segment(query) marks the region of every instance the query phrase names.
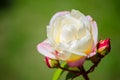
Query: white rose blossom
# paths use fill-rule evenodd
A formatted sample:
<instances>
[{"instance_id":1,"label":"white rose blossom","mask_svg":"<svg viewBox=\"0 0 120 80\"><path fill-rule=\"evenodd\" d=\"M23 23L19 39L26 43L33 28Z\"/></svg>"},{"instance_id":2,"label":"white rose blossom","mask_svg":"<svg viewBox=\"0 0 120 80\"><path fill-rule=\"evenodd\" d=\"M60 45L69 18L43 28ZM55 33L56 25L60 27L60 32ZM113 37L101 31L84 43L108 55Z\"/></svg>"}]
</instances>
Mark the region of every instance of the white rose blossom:
<instances>
[{"instance_id":1,"label":"white rose blossom","mask_svg":"<svg viewBox=\"0 0 120 80\"><path fill-rule=\"evenodd\" d=\"M84 63L85 59L92 56L96 54L96 49L98 33L97 25L95 21L89 16L86 16L77 10L72 10L71 12L67 11L59 12L54 15L51 20L48 26L47 27L47 39L41 43L37 46L38 51L45 56L50 58L59 60L63 60L67 62L69 66L80 66Z\"/></svg>"}]
</instances>

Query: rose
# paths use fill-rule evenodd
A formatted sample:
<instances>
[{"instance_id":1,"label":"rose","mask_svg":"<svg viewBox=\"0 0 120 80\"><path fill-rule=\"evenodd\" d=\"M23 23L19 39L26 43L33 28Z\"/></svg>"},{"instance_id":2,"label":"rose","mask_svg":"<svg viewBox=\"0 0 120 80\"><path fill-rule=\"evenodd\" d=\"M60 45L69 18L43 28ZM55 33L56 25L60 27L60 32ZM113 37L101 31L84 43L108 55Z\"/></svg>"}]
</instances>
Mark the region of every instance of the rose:
<instances>
[{"instance_id":1,"label":"rose","mask_svg":"<svg viewBox=\"0 0 120 80\"><path fill-rule=\"evenodd\" d=\"M96 49L97 41L98 31L96 23L90 16L86 16L77 10L72 10L71 12L65 11L56 13L52 18L49 25L47 27L47 36L48 38L43 42L38 45L37 48L40 53L47 57L54 59L67 61L68 65L73 66L81 66L83 63L85 59L85 58L90 57L96 54Z\"/></svg>"}]
</instances>

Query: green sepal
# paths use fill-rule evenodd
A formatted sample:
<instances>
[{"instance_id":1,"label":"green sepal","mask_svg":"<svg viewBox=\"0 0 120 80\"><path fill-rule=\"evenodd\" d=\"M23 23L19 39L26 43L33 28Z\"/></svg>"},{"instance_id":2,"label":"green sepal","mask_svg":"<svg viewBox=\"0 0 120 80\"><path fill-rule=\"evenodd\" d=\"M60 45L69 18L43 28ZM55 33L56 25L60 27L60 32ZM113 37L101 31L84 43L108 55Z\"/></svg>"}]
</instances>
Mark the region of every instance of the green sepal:
<instances>
[{"instance_id":1,"label":"green sepal","mask_svg":"<svg viewBox=\"0 0 120 80\"><path fill-rule=\"evenodd\" d=\"M80 71L78 67L69 67L68 69L72 71Z\"/></svg>"}]
</instances>

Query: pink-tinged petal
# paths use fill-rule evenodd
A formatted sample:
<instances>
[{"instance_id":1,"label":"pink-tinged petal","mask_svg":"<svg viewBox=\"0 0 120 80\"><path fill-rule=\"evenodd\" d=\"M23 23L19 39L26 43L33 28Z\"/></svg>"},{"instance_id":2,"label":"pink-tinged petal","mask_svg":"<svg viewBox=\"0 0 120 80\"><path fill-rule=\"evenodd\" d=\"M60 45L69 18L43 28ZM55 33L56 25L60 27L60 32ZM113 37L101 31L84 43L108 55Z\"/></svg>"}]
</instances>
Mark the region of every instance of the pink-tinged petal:
<instances>
[{"instance_id":1,"label":"pink-tinged petal","mask_svg":"<svg viewBox=\"0 0 120 80\"><path fill-rule=\"evenodd\" d=\"M91 53L86 57L89 58L95 55L96 55L96 50L97 52L96 46Z\"/></svg>"},{"instance_id":2,"label":"pink-tinged petal","mask_svg":"<svg viewBox=\"0 0 120 80\"><path fill-rule=\"evenodd\" d=\"M71 13L68 11L61 11L63 12L59 12L54 15L50 21L50 25L52 25L52 24L57 17L65 15Z\"/></svg>"},{"instance_id":3,"label":"pink-tinged petal","mask_svg":"<svg viewBox=\"0 0 120 80\"><path fill-rule=\"evenodd\" d=\"M88 15L88 16L85 17L90 21L94 20L93 19L92 17Z\"/></svg>"},{"instance_id":4,"label":"pink-tinged petal","mask_svg":"<svg viewBox=\"0 0 120 80\"><path fill-rule=\"evenodd\" d=\"M92 25L92 32L94 43L95 47L97 45L98 41L98 31L97 24L94 20L92 23L93 27Z\"/></svg>"},{"instance_id":5,"label":"pink-tinged petal","mask_svg":"<svg viewBox=\"0 0 120 80\"><path fill-rule=\"evenodd\" d=\"M92 17L88 15L88 16L85 17L91 22L92 33L94 42L94 46L96 46L98 41L98 29L96 21L93 21Z\"/></svg>"},{"instance_id":6,"label":"pink-tinged petal","mask_svg":"<svg viewBox=\"0 0 120 80\"><path fill-rule=\"evenodd\" d=\"M53 54L55 51L48 42L47 40L43 41L42 43L38 44L37 49L41 54L47 57L54 59L56 59L55 55Z\"/></svg>"},{"instance_id":7,"label":"pink-tinged petal","mask_svg":"<svg viewBox=\"0 0 120 80\"><path fill-rule=\"evenodd\" d=\"M72 67L76 67L81 66L83 65L86 58L87 57L84 57L79 60L72 62L67 62L68 65Z\"/></svg>"}]
</instances>

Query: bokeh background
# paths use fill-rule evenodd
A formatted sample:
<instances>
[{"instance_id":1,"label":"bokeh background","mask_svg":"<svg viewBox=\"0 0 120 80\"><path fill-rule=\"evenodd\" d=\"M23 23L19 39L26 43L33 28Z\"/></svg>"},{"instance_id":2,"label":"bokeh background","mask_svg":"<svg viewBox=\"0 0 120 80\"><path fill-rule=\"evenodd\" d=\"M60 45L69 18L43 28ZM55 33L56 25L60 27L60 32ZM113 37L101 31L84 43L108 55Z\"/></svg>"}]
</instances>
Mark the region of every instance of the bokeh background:
<instances>
[{"instance_id":1,"label":"bokeh background","mask_svg":"<svg viewBox=\"0 0 120 80\"><path fill-rule=\"evenodd\" d=\"M44 57L38 53L37 49L36 51L36 46L39 42L43 41L46 37L46 27L49 23L50 19L56 12L61 11L75 9L79 10L85 14L86 15L91 15L97 22L99 30L99 39L103 39L109 37L111 38L111 44L112 46L110 54L105 57L101 62L94 72L89 74L90 80L120 80L120 7L119 0L0 0L0 80L52 80L53 73L56 69L49 69L44 62ZM83 78L79 77L74 80L83 80Z\"/></svg>"}]
</instances>

